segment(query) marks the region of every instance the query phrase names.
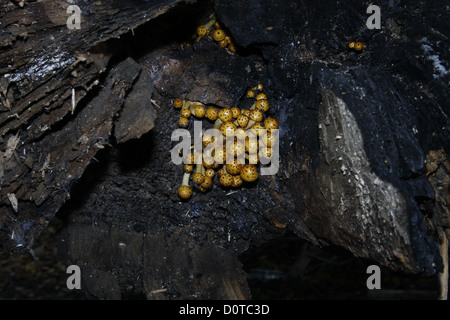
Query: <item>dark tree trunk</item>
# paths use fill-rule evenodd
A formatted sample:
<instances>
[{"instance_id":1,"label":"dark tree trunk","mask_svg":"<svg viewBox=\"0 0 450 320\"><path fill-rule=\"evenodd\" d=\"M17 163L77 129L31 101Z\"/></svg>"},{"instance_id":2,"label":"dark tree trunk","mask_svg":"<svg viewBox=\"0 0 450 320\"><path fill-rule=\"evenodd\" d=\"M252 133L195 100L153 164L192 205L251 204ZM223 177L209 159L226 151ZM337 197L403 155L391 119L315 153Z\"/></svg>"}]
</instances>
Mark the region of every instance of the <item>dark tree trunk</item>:
<instances>
[{"instance_id":1,"label":"dark tree trunk","mask_svg":"<svg viewBox=\"0 0 450 320\"><path fill-rule=\"evenodd\" d=\"M4 2L0 3L0 100L2 104L0 112L0 237L3 248L11 252L32 251L34 241L56 213L66 222L58 238L62 261L82 267L83 291L94 298L117 298L144 294L147 299L189 298L242 299L251 298L239 256L252 245L258 245L289 230L319 246L336 244L358 256L403 272L434 274L443 271L447 263L446 231L449 226L450 123L449 118L449 16L445 1L404 3L381 1L382 30L370 30L365 25L367 5L359 2L247 1L80 1L74 1L82 10L81 30L67 29L66 1ZM178 114L171 102L178 97L221 107L246 105L246 90L262 82L272 108L266 113L280 121L280 163L277 175L260 177L259 181L235 190L225 190L217 184L207 193L195 191L190 201L180 201L176 191L182 180L182 168L171 161L171 133L177 128ZM219 46L207 37L189 46L197 26L206 22L213 11L238 48L234 55ZM367 46L360 54L348 49L347 42L360 40ZM212 125L204 119L204 129Z\"/></svg>"}]
</instances>

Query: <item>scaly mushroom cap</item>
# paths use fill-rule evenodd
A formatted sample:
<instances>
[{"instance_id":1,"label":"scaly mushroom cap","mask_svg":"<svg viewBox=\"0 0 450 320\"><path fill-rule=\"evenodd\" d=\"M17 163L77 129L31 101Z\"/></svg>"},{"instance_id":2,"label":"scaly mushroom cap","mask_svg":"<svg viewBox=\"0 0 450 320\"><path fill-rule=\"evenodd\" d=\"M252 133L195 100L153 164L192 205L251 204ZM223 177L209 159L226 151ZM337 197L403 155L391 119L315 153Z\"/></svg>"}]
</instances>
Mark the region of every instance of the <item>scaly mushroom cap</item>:
<instances>
[{"instance_id":1,"label":"scaly mushroom cap","mask_svg":"<svg viewBox=\"0 0 450 320\"><path fill-rule=\"evenodd\" d=\"M246 132L244 128L240 127L235 130L235 136L237 139L238 140L244 141L244 140L246 136Z\"/></svg>"},{"instance_id":2,"label":"scaly mushroom cap","mask_svg":"<svg viewBox=\"0 0 450 320\"><path fill-rule=\"evenodd\" d=\"M223 48L226 48L228 44L228 43L225 39L223 40L218 42L218 45Z\"/></svg>"},{"instance_id":3,"label":"scaly mushroom cap","mask_svg":"<svg viewBox=\"0 0 450 320\"><path fill-rule=\"evenodd\" d=\"M197 104L194 108L194 112L196 117L201 118L203 118L205 115L206 111L204 106L199 104Z\"/></svg>"},{"instance_id":4,"label":"scaly mushroom cap","mask_svg":"<svg viewBox=\"0 0 450 320\"><path fill-rule=\"evenodd\" d=\"M223 123L220 128L221 133L225 136L230 136L234 135L234 133L237 127L236 126L233 122L229 121L224 123Z\"/></svg>"},{"instance_id":5,"label":"scaly mushroom cap","mask_svg":"<svg viewBox=\"0 0 450 320\"><path fill-rule=\"evenodd\" d=\"M204 180L201 184L201 186L202 188L207 189L211 187L212 183L212 178L207 176L206 177L205 175Z\"/></svg>"},{"instance_id":6,"label":"scaly mushroom cap","mask_svg":"<svg viewBox=\"0 0 450 320\"><path fill-rule=\"evenodd\" d=\"M249 89L247 92L247 97L250 98L254 98L255 96L255 91L253 89Z\"/></svg>"},{"instance_id":7,"label":"scaly mushroom cap","mask_svg":"<svg viewBox=\"0 0 450 320\"><path fill-rule=\"evenodd\" d=\"M214 30L214 31L212 35L213 39L218 42L224 40L226 36L225 32L221 29L218 29Z\"/></svg>"},{"instance_id":8,"label":"scaly mushroom cap","mask_svg":"<svg viewBox=\"0 0 450 320\"><path fill-rule=\"evenodd\" d=\"M356 42L354 48L356 51L361 51L363 50L365 46L360 42Z\"/></svg>"},{"instance_id":9,"label":"scaly mushroom cap","mask_svg":"<svg viewBox=\"0 0 450 320\"><path fill-rule=\"evenodd\" d=\"M205 176L208 177L212 178L211 179L215 176L215 172L214 169L210 168L208 168L205 172Z\"/></svg>"},{"instance_id":10,"label":"scaly mushroom cap","mask_svg":"<svg viewBox=\"0 0 450 320\"><path fill-rule=\"evenodd\" d=\"M260 151L261 155L261 157L269 159L272 157L272 148L267 146L263 147Z\"/></svg>"},{"instance_id":11,"label":"scaly mushroom cap","mask_svg":"<svg viewBox=\"0 0 450 320\"><path fill-rule=\"evenodd\" d=\"M203 158L203 162L202 162L204 167L208 169L213 167L214 163L215 162L213 157L208 156Z\"/></svg>"},{"instance_id":12,"label":"scaly mushroom cap","mask_svg":"<svg viewBox=\"0 0 450 320\"><path fill-rule=\"evenodd\" d=\"M194 183L199 185L204 182L204 178L205 178L203 174L199 172L197 172L192 175L192 179Z\"/></svg>"},{"instance_id":13,"label":"scaly mushroom cap","mask_svg":"<svg viewBox=\"0 0 450 320\"><path fill-rule=\"evenodd\" d=\"M225 163L226 161L226 148L224 147L222 148L215 148L213 152L213 157L215 162L221 164Z\"/></svg>"},{"instance_id":14,"label":"scaly mushroom cap","mask_svg":"<svg viewBox=\"0 0 450 320\"><path fill-rule=\"evenodd\" d=\"M195 157L194 153L190 152L192 153L187 154L184 162L185 164L189 164L193 165L195 162Z\"/></svg>"},{"instance_id":15,"label":"scaly mushroom cap","mask_svg":"<svg viewBox=\"0 0 450 320\"><path fill-rule=\"evenodd\" d=\"M243 166L240 173L240 177L245 181L247 182L251 182L255 181L258 177L259 176L257 170L256 166L252 164L247 164Z\"/></svg>"},{"instance_id":16,"label":"scaly mushroom cap","mask_svg":"<svg viewBox=\"0 0 450 320\"><path fill-rule=\"evenodd\" d=\"M233 120L233 116L232 112L230 108L224 108L219 111L219 118L222 122L226 122L231 121Z\"/></svg>"},{"instance_id":17,"label":"scaly mushroom cap","mask_svg":"<svg viewBox=\"0 0 450 320\"><path fill-rule=\"evenodd\" d=\"M234 141L227 143L227 152L230 152L230 156L231 155L234 157L236 157L244 153L245 151L245 146L241 141L237 140L238 141Z\"/></svg>"},{"instance_id":18,"label":"scaly mushroom cap","mask_svg":"<svg viewBox=\"0 0 450 320\"><path fill-rule=\"evenodd\" d=\"M241 111L239 107L232 107L231 109L232 115L234 119L238 118L239 114L240 116Z\"/></svg>"},{"instance_id":19,"label":"scaly mushroom cap","mask_svg":"<svg viewBox=\"0 0 450 320\"><path fill-rule=\"evenodd\" d=\"M215 107L209 107L206 111L206 116L209 120L213 121L217 120L219 113L219 109Z\"/></svg>"},{"instance_id":20,"label":"scaly mushroom cap","mask_svg":"<svg viewBox=\"0 0 450 320\"><path fill-rule=\"evenodd\" d=\"M256 122L259 122L263 120L263 115L262 111L257 109L254 109L250 111L249 118L252 120Z\"/></svg>"},{"instance_id":21,"label":"scaly mushroom cap","mask_svg":"<svg viewBox=\"0 0 450 320\"><path fill-rule=\"evenodd\" d=\"M255 99L258 100L264 99L267 100L267 95L264 93L258 93L260 94L256 95Z\"/></svg>"},{"instance_id":22,"label":"scaly mushroom cap","mask_svg":"<svg viewBox=\"0 0 450 320\"><path fill-rule=\"evenodd\" d=\"M178 121L178 126L182 128L187 128L189 125L189 119L184 117L180 117L180 119Z\"/></svg>"},{"instance_id":23,"label":"scaly mushroom cap","mask_svg":"<svg viewBox=\"0 0 450 320\"><path fill-rule=\"evenodd\" d=\"M180 112L180 116L185 118L189 118L191 114L191 112L189 108L187 109L181 109Z\"/></svg>"},{"instance_id":24,"label":"scaly mushroom cap","mask_svg":"<svg viewBox=\"0 0 450 320\"><path fill-rule=\"evenodd\" d=\"M202 25L198 27L197 28L196 32L199 37L202 37L206 35L207 31L207 30L206 26Z\"/></svg>"},{"instance_id":25,"label":"scaly mushroom cap","mask_svg":"<svg viewBox=\"0 0 450 320\"><path fill-rule=\"evenodd\" d=\"M265 132L261 137L260 139L263 144L268 147L271 147L275 145L277 141L276 138L276 136L270 132Z\"/></svg>"},{"instance_id":26,"label":"scaly mushroom cap","mask_svg":"<svg viewBox=\"0 0 450 320\"><path fill-rule=\"evenodd\" d=\"M227 173L232 174L230 175L235 175L239 174L243 166L243 164L238 163L237 159L234 159L232 163L230 163L226 164L226 169Z\"/></svg>"},{"instance_id":27,"label":"scaly mushroom cap","mask_svg":"<svg viewBox=\"0 0 450 320\"><path fill-rule=\"evenodd\" d=\"M202 142L203 146L207 147L209 145L214 142L214 136L213 136L209 134L206 134L202 136Z\"/></svg>"},{"instance_id":28,"label":"scaly mushroom cap","mask_svg":"<svg viewBox=\"0 0 450 320\"><path fill-rule=\"evenodd\" d=\"M348 46L350 49L354 49L355 47L355 42L351 41L352 42L349 42Z\"/></svg>"},{"instance_id":29,"label":"scaly mushroom cap","mask_svg":"<svg viewBox=\"0 0 450 320\"><path fill-rule=\"evenodd\" d=\"M233 185L234 179L232 175L228 173L226 173L222 175L219 180L220 184L225 187L229 187Z\"/></svg>"},{"instance_id":30,"label":"scaly mushroom cap","mask_svg":"<svg viewBox=\"0 0 450 320\"><path fill-rule=\"evenodd\" d=\"M250 114L251 110L247 109L241 109L241 115L244 115L248 117Z\"/></svg>"},{"instance_id":31,"label":"scaly mushroom cap","mask_svg":"<svg viewBox=\"0 0 450 320\"><path fill-rule=\"evenodd\" d=\"M246 151L250 154L254 154L258 152L258 139L255 137L247 137L245 141L245 147Z\"/></svg>"},{"instance_id":32,"label":"scaly mushroom cap","mask_svg":"<svg viewBox=\"0 0 450 320\"><path fill-rule=\"evenodd\" d=\"M180 198L185 200L191 197L192 193L192 188L191 188L188 186L183 185L178 188L178 194Z\"/></svg>"},{"instance_id":33,"label":"scaly mushroom cap","mask_svg":"<svg viewBox=\"0 0 450 320\"><path fill-rule=\"evenodd\" d=\"M256 101L255 105L256 109L260 110L264 112L268 111L269 109L269 104L268 100L264 99L259 99L261 100Z\"/></svg>"},{"instance_id":34,"label":"scaly mushroom cap","mask_svg":"<svg viewBox=\"0 0 450 320\"><path fill-rule=\"evenodd\" d=\"M257 136L259 136L265 132L265 128L262 122L255 122L251 127L251 132Z\"/></svg>"},{"instance_id":35,"label":"scaly mushroom cap","mask_svg":"<svg viewBox=\"0 0 450 320\"><path fill-rule=\"evenodd\" d=\"M243 181L241 177L239 176L241 175L237 175L233 176L233 182L232 187L238 187L242 185Z\"/></svg>"},{"instance_id":36,"label":"scaly mushroom cap","mask_svg":"<svg viewBox=\"0 0 450 320\"><path fill-rule=\"evenodd\" d=\"M178 109L180 109L183 105L183 100L179 98L178 98L174 100L173 103L174 107Z\"/></svg>"},{"instance_id":37,"label":"scaly mushroom cap","mask_svg":"<svg viewBox=\"0 0 450 320\"><path fill-rule=\"evenodd\" d=\"M249 117L245 115L241 114L237 117L237 122L240 127L244 128L248 125L249 119Z\"/></svg>"},{"instance_id":38,"label":"scaly mushroom cap","mask_svg":"<svg viewBox=\"0 0 450 320\"><path fill-rule=\"evenodd\" d=\"M265 128L269 131L271 131L273 129L279 129L279 125L278 121L274 118L266 118L264 121Z\"/></svg>"},{"instance_id":39,"label":"scaly mushroom cap","mask_svg":"<svg viewBox=\"0 0 450 320\"><path fill-rule=\"evenodd\" d=\"M192 164L185 164L183 167L184 172L187 173L191 173L193 171L194 167Z\"/></svg>"}]
</instances>

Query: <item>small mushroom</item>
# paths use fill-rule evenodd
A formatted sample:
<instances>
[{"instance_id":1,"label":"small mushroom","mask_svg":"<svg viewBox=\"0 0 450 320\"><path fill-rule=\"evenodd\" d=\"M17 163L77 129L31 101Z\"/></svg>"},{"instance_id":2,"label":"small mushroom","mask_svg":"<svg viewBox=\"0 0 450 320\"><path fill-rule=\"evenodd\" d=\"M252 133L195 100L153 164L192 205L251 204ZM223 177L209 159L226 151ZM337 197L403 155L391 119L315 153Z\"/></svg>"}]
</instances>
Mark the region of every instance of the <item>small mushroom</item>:
<instances>
[{"instance_id":1,"label":"small mushroom","mask_svg":"<svg viewBox=\"0 0 450 320\"><path fill-rule=\"evenodd\" d=\"M206 111L206 116L209 120L214 121L216 121L218 119L219 113L219 109L215 107L209 107Z\"/></svg>"},{"instance_id":2,"label":"small mushroom","mask_svg":"<svg viewBox=\"0 0 450 320\"><path fill-rule=\"evenodd\" d=\"M244 181L248 182L252 182L256 180L258 178L259 174L258 174L256 166L253 164L245 164L242 168L240 172L240 176Z\"/></svg>"},{"instance_id":3,"label":"small mushroom","mask_svg":"<svg viewBox=\"0 0 450 320\"><path fill-rule=\"evenodd\" d=\"M192 194L192 189L189 185L189 183L190 173L184 173L183 178L182 184L178 189L178 194L181 199L185 200L190 198Z\"/></svg>"},{"instance_id":4,"label":"small mushroom","mask_svg":"<svg viewBox=\"0 0 450 320\"><path fill-rule=\"evenodd\" d=\"M212 36L214 40L218 42L224 40L226 36L225 32L221 29L217 29L213 31Z\"/></svg>"},{"instance_id":5,"label":"small mushroom","mask_svg":"<svg viewBox=\"0 0 450 320\"><path fill-rule=\"evenodd\" d=\"M178 121L178 126L182 128L187 128L189 125L189 119L184 117L180 117L180 119Z\"/></svg>"},{"instance_id":6,"label":"small mushroom","mask_svg":"<svg viewBox=\"0 0 450 320\"><path fill-rule=\"evenodd\" d=\"M228 173L223 173L219 180L219 181L222 186L227 187L231 187L234 181L234 179L232 175Z\"/></svg>"}]
</instances>

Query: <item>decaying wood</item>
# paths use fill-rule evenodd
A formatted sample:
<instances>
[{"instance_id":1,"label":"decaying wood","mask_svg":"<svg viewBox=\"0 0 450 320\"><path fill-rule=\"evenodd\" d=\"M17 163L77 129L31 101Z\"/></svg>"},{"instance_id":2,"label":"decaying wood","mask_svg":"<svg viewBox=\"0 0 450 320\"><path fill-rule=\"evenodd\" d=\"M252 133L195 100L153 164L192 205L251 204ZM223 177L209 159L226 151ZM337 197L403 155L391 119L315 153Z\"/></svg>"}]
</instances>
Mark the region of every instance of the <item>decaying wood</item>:
<instances>
[{"instance_id":1,"label":"decaying wood","mask_svg":"<svg viewBox=\"0 0 450 320\"><path fill-rule=\"evenodd\" d=\"M367 7L356 1L343 3L330 0L320 4L286 0L275 3L268 1L177 1L77 2L82 11L81 30L69 30L66 25L68 2L44 0L0 3L1 30L0 35L0 184L0 240L5 251L18 252L31 249L35 238L58 212L66 223L59 237L61 260L83 266L83 287L87 295L97 298L123 298L144 295L147 299L202 298L247 299L250 295L238 256L249 249L289 230L319 246L336 243L356 255L403 272L449 273L443 234L450 228L449 162L448 57L448 22L436 13L443 1L398 7L390 1L383 1L383 31L368 30L363 22ZM176 191L183 173L170 160L171 134L177 127L178 114L171 101L178 97L220 107L249 104L245 97L248 88L263 82L271 107L268 113L280 121L280 171L233 192L215 186L208 194L195 191L192 200L180 202ZM208 20L213 10L239 49L232 55L207 37L189 46L180 43L191 40L197 25ZM368 46L360 55L346 48L350 40L361 40ZM202 121L205 130L213 124Z\"/></svg>"}]
</instances>

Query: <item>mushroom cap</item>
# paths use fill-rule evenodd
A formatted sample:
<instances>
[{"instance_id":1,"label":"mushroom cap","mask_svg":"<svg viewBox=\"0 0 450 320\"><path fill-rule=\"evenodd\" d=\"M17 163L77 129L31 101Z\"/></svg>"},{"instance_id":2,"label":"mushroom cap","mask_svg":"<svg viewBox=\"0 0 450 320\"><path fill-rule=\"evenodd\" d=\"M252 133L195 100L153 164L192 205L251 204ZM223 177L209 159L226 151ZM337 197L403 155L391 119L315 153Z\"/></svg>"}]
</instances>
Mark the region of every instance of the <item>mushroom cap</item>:
<instances>
[{"instance_id":1,"label":"mushroom cap","mask_svg":"<svg viewBox=\"0 0 450 320\"><path fill-rule=\"evenodd\" d=\"M225 107L220 110L218 115L220 120L223 122L225 122L232 121L233 117L233 116L232 112L230 108Z\"/></svg>"},{"instance_id":2,"label":"mushroom cap","mask_svg":"<svg viewBox=\"0 0 450 320\"><path fill-rule=\"evenodd\" d=\"M219 42L220 41L224 40L226 36L225 32L221 29L216 29L215 31L214 29L212 36L214 40Z\"/></svg>"},{"instance_id":3,"label":"mushroom cap","mask_svg":"<svg viewBox=\"0 0 450 320\"><path fill-rule=\"evenodd\" d=\"M268 100L264 99L259 99L261 100L256 101L255 105L256 109L258 109L264 112L268 111L269 109L269 104Z\"/></svg>"},{"instance_id":4,"label":"mushroom cap","mask_svg":"<svg viewBox=\"0 0 450 320\"><path fill-rule=\"evenodd\" d=\"M235 53L236 52L236 48L233 42L230 42L228 45L227 49L228 47L228 49L231 53Z\"/></svg>"},{"instance_id":5,"label":"mushroom cap","mask_svg":"<svg viewBox=\"0 0 450 320\"><path fill-rule=\"evenodd\" d=\"M237 127L236 126L233 122L229 121L227 121L222 124L220 128L221 133L225 136L230 136L234 135L234 133Z\"/></svg>"},{"instance_id":6,"label":"mushroom cap","mask_svg":"<svg viewBox=\"0 0 450 320\"><path fill-rule=\"evenodd\" d=\"M258 178L259 174L258 174L256 166L252 164L245 164L242 168L240 173L240 177L245 181L248 182L252 182L256 180Z\"/></svg>"},{"instance_id":7,"label":"mushroom cap","mask_svg":"<svg viewBox=\"0 0 450 320\"><path fill-rule=\"evenodd\" d=\"M210 188L212 184L212 178L208 176L206 176L205 175L204 180L201 184L201 188L202 187L206 189Z\"/></svg>"},{"instance_id":8,"label":"mushroom cap","mask_svg":"<svg viewBox=\"0 0 450 320\"><path fill-rule=\"evenodd\" d=\"M266 131L263 123L261 122L255 122L251 127L251 131L254 135L259 136L263 134Z\"/></svg>"},{"instance_id":9,"label":"mushroom cap","mask_svg":"<svg viewBox=\"0 0 450 320\"><path fill-rule=\"evenodd\" d=\"M243 164L238 163L237 159L234 159L232 163L227 163L226 165L226 169L227 173L231 174L232 175L238 175L240 172L243 166Z\"/></svg>"},{"instance_id":10,"label":"mushroom cap","mask_svg":"<svg viewBox=\"0 0 450 320\"><path fill-rule=\"evenodd\" d=\"M364 49L364 45L360 42L356 42L354 48L354 49L358 51L362 51Z\"/></svg>"},{"instance_id":11,"label":"mushroom cap","mask_svg":"<svg viewBox=\"0 0 450 320\"><path fill-rule=\"evenodd\" d=\"M179 127L183 128L187 128L189 124L189 119L184 117L180 117L180 118L178 122Z\"/></svg>"},{"instance_id":12,"label":"mushroom cap","mask_svg":"<svg viewBox=\"0 0 450 320\"><path fill-rule=\"evenodd\" d=\"M356 42L352 41L350 43L349 41L348 47L351 49L355 48L355 43Z\"/></svg>"},{"instance_id":13,"label":"mushroom cap","mask_svg":"<svg viewBox=\"0 0 450 320\"><path fill-rule=\"evenodd\" d=\"M241 111L239 107L232 107L231 109L232 115L234 119L238 118L239 114L240 116Z\"/></svg>"},{"instance_id":14,"label":"mushroom cap","mask_svg":"<svg viewBox=\"0 0 450 320\"><path fill-rule=\"evenodd\" d=\"M204 176L202 173L198 172L197 172L192 175L192 179L194 183L199 185L204 182L205 177Z\"/></svg>"},{"instance_id":15,"label":"mushroom cap","mask_svg":"<svg viewBox=\"0 0 450 320\"><path fill-rule=\"evenodd\" d=\"M258 93L260 94L256 95L255 99L258 100L264 99L267 100L267 95L264 93Z\"/></svg>"},{"instance_id":16,"label":"mushroom cap","mask_svg":"<svg viewBox=\"0 0 450 320\"><path fill-rule=\"evenodd\" d=\"M261 155L261 157L269 159L272 157L272 148L267 146L263 147L260 151Z\"/></svg>"},{"instance_id":17,"label":"mushroom cap","mask_svg":"<svg viewBox=\"0 0 450 320\"><path fill-rule=\"evenodd\" d=\"M244 128L248 125L249 119L249 117L245 115L241 114L237 117L237 122L240 127Z\"/></svg>"},{"instance_id":18,"label":"mushroom cap","mask_svg":"<svg viewBox=\"0 0 450 320\"><path fill-rule=\"evenodd\" d=\"M252 120L256 122L259 122L263 120L263 115L262 111L257 109L254 109L250 111L249 118Z\"/></svg>"},{"instance_id":19,"label":"mushroom cap","mask_svg":"<svg viewBox=\"0 0 450 320\"><path fill-rule=\"evenodd\" d=\"M218 45L223 48L226 48L228 44L228 43L225 39L223 40L218 42Z\"/></svg>"},{"instance_id":20,"label":"mushroom cap","mask_svg":"<svg viewBox=\"0 0 450 320\"><path fill-rule=\"evenodd\" d=\"M222 175L219 180L220 184L225 187L229 187L233 185L234 179L232 175L228 173L226 173Z\"/></svg>"},{"instance_id":21,"label":"mushroom cap","mask_svg":"<svg viewBox=\"0 0 450 320\"><path fill-rule=\"evenodd\" d=\"M183 105L183 100L179 98L178 98L174 100L173 103L174 107L178 109L182 107Z\"/></svg>"},{"instance_id":22,"label":"mushroom cap","mask_svg":"<svg viewBox=\"0 0 450 320\"><path fill-rule=\"evenodd\" d=\"M265 128L269 131L271 131L273 129L279 129L279 125L278 121L274 118L266 118L264 121Z\"/></svg>"},{"instance_id":23,"label":"mushroom cap","mask_svg":"<svg viewBox=\"0 0 450 320\"><path fill-rule=\"evenodd\" d=\"M213 157L209 156L203 158L203 162L202 162L204 167L208 169L213 167L214 163L215 162Z\"/></svg>"},{"instance_id":24,"label":"mushroom cap","mask_svg":"<svg viewBox=\"0 0 450 320\"><path fill-rule=\"evenodd\" d=\"M245 141L245 147L246 151L250 154L253 154L258 152L258 139L255 137L247 137Z\"/></svg>"},{"instance_id":25,"label":"mushroom cap","mask_svg":"<svg viewBox=\"0 0 450 320\"><path fill-rule=\"evenodd\" d=\"M240 127L235 130L235 136L237 140L241 140L244 141L247 134L244 128Z\"/></svg>"},{"instance_id":26,"label":"mushroom cap","mask_svg":"<svg viewBox=\"0 0 450 320\"><path fill-rule=\"evenodd\" d=\"M218 118L219 113L219 109L215 107L209 107L206 111L206 116L209 120L214 121Z\"/></svg>"},{"instance_id":27,"label":"mushroom cap","mask_svg":"<svg viewBox=\"0 0 450 320\"><path fill-rule=\"evenodd\" d=\"M192 164L185 164L183 167L184 172L187 173L191 173L193 171L194 167Z\"/></svg>"},{"instance_id":28,"label":"mushroom cap","mask_svg":"<svg viewBox=\"0 0 450 320\"><path fill-rule=\"evenodd\" d=\"M210 177L211 179L215 176L215 172L214 169L210 168L209 167L206 171L205 169L205 175L206 177Z\"/></svg>"},{"instance_id":29,"label":"mushroom cap","mask_svg":"<svg viewBox=\"0 0 450 320\"><path fill-rule=\"evenodd\" d=\"M250 98L254 98L255 96L255 91L253 89L249 89L247 92L247 97Z\"/></svg>"},{"instance_id":30,"label":"mushroom cap","mask_svg":"<svg viewBox=\"0 0 450 320\"><path fill-rule=\"evenodd\" d=\"M277 141L276 136L270 132L265 132L261 137L260 139L263 144L268 147L271 147L275 145Z\"/></svg>"},{"instance_id":31,"label":"mushroom cap","mask_svg":"<svg viewBox=\"0 0 450 320\"><path fill-rule=\"evenodd\" d=\"M247 116L247 118L250 114L250 111L252 110L246 109L241 109L241 114Z\"/></svg>"},{"instance_id":32,"label":"mushroom cap","mask_svg":"<svg viewBox=\"0 0 450 320\"><path fill-rule=\"evenodd\" d=\"M232 141L227 143L227 153L228 153L233 156L236 157L244 153L245 153L245 144L238 140L236 141Z\"/></svg>"},{"instance_id":33,"label":"mushroom cap","mask_svg":"<svg viewBox=\"0 0 450 320\"><path fill-rule=\"evenodd\" d=\"M260 91L264 90L263 89L263 84L262 83L258 83L256 89Z\"/></svg>"},{"instance_id":34,"label":"mushroom cap","mask_svg":"<svg viewBox=\"0 0 450 320\"><path fill-rule=\"evenodd\" d=\"M213 151L213 157L215 162L219 164L221 164L225 163L226 159L226 147L222 147L224 148L215 148Z\"/></svg>"},{"instance_id":35,"label":"mushroom cap","mask_svg":"<svg viewBox=\"0 0 450 320\"><path fill-rule=\"evenodd\" d=\"M192 193L192 188L188 187L190 186L183 185L178 188L178 194L181 199L187 199L191 197Z\"/></svg>"},{"instance_id":36,"label":"mushroom cap","mask_svg":"<svg viewBox=\"0 0 450 320\"><path fill-rule=\"evenodd\" d=\"M239 176L241 175L237 175L233 176L233 182L232 187L238 187L242 185L243 181L241 177Z\"/></svg>"},{"instance_id":37,"label":"mushroom cap","mask_svg":"<svg viewBox=\"0 0 450 320\"><path fill-rule=\"evenodd\" d=\"M202 25L198 26L196 31L197 35L201 37L206 35L207 31L207 30L206 26Z\"/></svg>"},{"instance_id":38,"label":"mushroom cap","mask_svg":"<svg viewBox=\"0 0 450 320\"><path fill-rule=\"evenodd\" d=\"M181 109L180 112L180 116L185 118L189 118L191 114L191 112L189 108L185 109Z\"/></svg>"},{"instance_id":39,"label":"mushroom cap","mask_svg":"<svg viewBox=\"0 0 450 320\"><path fill-rule=\"evenodd\" d=\"M190 152L190 153L186 155L186 158L184 163L187 164L191 164L191 165L195 163L195 154L192 152Z\"/></svg>"},{"instance_id":40,"label":"mushroom cap","mask_svg":"<svg viewBox=\"0 0 450 320\"><path fill-rule=\"evenodd\" d=\"M203 118L205 115L206 111L204 106L200 104L197 104L194 108L194 112L196 117L201 118Z\"/></svg>"},{"instance_id":41,"label":"mushroom cap","mask_svg":"<svg viewBox=\"0 0 450 320\"><path fill-rule=\"evenodd\" d=\"M209 145L215 141L213 140L215 140L213 135L208 134L204 134L202 137L202 142L203 146L207 147Z\"/></svg>"}]
</instances>

